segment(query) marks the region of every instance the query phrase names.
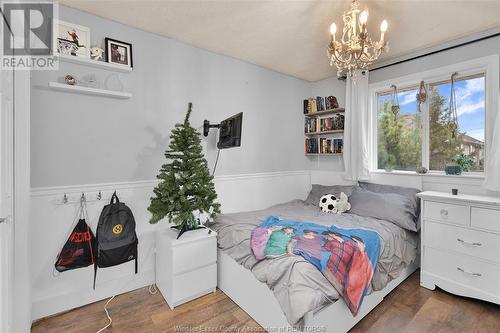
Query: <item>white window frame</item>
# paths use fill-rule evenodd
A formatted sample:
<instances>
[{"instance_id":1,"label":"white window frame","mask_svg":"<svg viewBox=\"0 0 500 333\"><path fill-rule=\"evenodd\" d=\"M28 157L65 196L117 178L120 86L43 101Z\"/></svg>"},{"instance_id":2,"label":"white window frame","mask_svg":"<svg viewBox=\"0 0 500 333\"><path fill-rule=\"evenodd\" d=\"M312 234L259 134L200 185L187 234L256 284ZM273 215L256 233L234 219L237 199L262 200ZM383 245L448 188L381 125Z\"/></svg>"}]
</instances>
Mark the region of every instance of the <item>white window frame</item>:
<instances>
[{"instance_id":1,"label":"white window frame","mask_svg":"<svg viewBox=\"0 0 500 333\"><path fill-rule=\"evenodd\" d=\"M499 68L499 54L488 56L426 71L412 74L379 82L373 83L369 85L370 135L369 149L370 163L370 170L373 172L384 172L384 170L378 169L378 148L377 141L378 119L377 115L378 101L378 94L387 92L393 84L402 89L412 86L418 86L422 79L426 85L435 82L449 80L452 73L458 72L460 76L466 76L481 73L485 73L485 168L484 172L472 172L466 173L467 175L483 177L486 172L489 148L491 144L493 125L498 112L499 82L500 73ZM422 160L422 165L429 166L429 134L428 103L423 103L421 109L424 121L422 149L423 149ZM444 171L437 171L433 170L428 173L431 175L439 175L444 174ZM408 173L408 171L400 171L396 170L393 172Z\"/></svg>"}]
</instances>

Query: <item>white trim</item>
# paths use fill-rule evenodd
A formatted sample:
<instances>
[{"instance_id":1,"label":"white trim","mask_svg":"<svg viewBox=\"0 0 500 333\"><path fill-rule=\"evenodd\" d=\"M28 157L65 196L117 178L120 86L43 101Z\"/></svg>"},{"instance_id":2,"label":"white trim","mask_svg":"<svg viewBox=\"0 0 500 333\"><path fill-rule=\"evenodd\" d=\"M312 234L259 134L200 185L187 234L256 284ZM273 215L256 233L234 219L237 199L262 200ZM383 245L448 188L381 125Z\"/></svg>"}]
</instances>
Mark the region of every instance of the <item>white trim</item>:
<instances>
[{"instance_id":1,"label":"white trim","mask_svg":"<svg viewBox=\"0 0 500 333\"><path fill-rule=\"evenodd\" d=\"M91 184L70 185L64 186L40 187L35 187L31 188L31 195L32 197L57 195L63 193L71 194L72 193L80 193L83 191L89 192L108 191L124 189L130 189L150 187L156 186L159 181L154 179L152 180L147 180L123 182L97 183ZM311 172L310 170L300 170L296 171L285 171L267 172L246 174L224 175L214 177L214 182L225 182L241 180L260 179L264 178L285 177L306 176L310 176Z\"/></svg>"},{"instance_id":2,"label":"white trim","mask_svg":"<svg viewBox=\"0 0 500 333\"><path fill-rule=\"evenodd\" d=\"M31 244L30 239L30 122L30 71L18 70L15 74L15 80L14 97L15 101L14 124L14 208L13 240L14 250L13 288L12 292L13 298L13 332L20 333L30 331L31 323L31 283L30 248Z\"/></svg>"},{"instance_id":3,"label":"white trim","mask_svg":"<svg viewBox=\"0 0 500 333\"><path fill-rule=\"evenodd\" d=\"M496 116L497 110L497 103L499 91L499 55L496 54L446 66L383 81L373 83L369 85L370 97L370 112L372 115L377 113L377 94L387 90L392 84L396 84L399 88L404 88L408 86L414 86L423 80L426 84L434 82L448 79L452 72L458 72L462 75L468 75L483 72L485 73L485 148L485 169L487 164L486 161L492 136L492 125ZM377 137L377 116L372 117L372 132L370 136L371 156L370 158L372 171L376 170L378 156ZM428 111L426 106L423 111L425 119L428 119ZM423 135L428 135L428 128L425 126ZM427 145L428 139L423 139L423 145ZM424 156L428 156L428 147L424 147L427 151ZM427 125L428 127L428 121L423 122ZM426 163L429 161L421 161Z\"/></svg>"},{"instance_id":4,"label":"white trim","mask_svg":"<svg viewBox=\"0 0 500 333\"><path fill-rule=\"evenodd\" d=\"M484 173L469 172L471 173L463 173L460 175L447 175L443 172L435 171L430 171L425 174L419 174L414 171L407 171L401 170L387 171L378 169L370 172L372 174L398 175L411 176L415 176L427 178L428 177L435 177L433 178L441 177L444 179L477 179L484 180Z\"/></svg>"}]
</instances>

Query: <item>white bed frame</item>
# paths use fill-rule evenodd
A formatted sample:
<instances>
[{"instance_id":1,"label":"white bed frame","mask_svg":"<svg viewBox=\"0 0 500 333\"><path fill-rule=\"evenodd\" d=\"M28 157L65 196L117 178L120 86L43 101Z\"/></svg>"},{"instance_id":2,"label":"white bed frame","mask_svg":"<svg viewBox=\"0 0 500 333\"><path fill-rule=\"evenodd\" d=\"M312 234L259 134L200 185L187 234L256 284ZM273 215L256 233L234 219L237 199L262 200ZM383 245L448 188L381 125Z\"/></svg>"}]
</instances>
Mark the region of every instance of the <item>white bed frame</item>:
<instances>
[{"instance_id":1,"label":"white bed frame","mask_svg":"<svg viewBox=\"0 0 500 333\"><path fill-rule=\"evenodd\" d=\"M288 322L276 298L267 285L257 280L251 271L243 267L223 251L218 248L218 287L252 318L269 332L295 332ZM311 311L304 316L304 330L308 332L320 332L339 333L348 331L383 300L386 295L402 282L418 268L420 264L416 263L406 267L398 278L391 281L384 289L372 293L364 298L363 303L357 316L353 317L345 303L341 300L323 308L315 313Z\"/></svg>"}]
</instances>

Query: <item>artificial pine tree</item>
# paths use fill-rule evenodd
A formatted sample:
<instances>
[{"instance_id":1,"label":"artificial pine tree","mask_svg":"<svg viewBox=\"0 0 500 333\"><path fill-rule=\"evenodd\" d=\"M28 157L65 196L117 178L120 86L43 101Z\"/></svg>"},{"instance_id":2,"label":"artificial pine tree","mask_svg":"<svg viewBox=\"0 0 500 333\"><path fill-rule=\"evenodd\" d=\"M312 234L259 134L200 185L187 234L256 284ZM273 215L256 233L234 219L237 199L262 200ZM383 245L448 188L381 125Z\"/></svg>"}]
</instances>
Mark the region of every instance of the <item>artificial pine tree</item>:
<instances>
[{"instance_id":1,"label":"artificial pine tree","mask_svg":"<svg viewBox=\"0 0 500 333\"><path fill-rule=\"evenodd\" d=\"M155 196L151 198L151 203L148 209L152 214L150 223L155 224L166 216L179 232L178 238L186 231L193 230L199 228L199 220L195 218L195 212L208 213L213 219L220 210L220 204L216 202L217 196L213 182L213 176L210 175L207 162L203 155L200 136L199 132L190 125L189 118L192 111L192 103L189 103L186 116L182 124L176 124L171 134L169 148L165 153L168 162L162 165L158 178L160 182L154 189Z\"/></svg>"}]
</instances>

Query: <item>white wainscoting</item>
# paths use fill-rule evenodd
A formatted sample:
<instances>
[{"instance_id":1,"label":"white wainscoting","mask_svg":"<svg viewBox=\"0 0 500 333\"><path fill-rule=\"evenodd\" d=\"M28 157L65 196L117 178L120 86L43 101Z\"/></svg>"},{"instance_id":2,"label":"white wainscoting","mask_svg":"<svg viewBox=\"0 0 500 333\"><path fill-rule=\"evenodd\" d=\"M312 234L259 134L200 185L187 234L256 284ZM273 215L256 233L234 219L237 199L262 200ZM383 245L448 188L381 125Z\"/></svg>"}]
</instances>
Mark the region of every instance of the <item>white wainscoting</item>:
<instances>
[{"instance_id":1,"label":"white wainscoting","mask_svg":"<svg viewBox=\"0 0 500 333\"><path fill-rule=\"evenodd\" d=\"M32 316L33 320L77 307L154 283L155 279L154 263L155 255L155 232L157 228L164 228L167 224L150 225L147 209L153 189L157 182L153 180L136 182L99 184L45 188L33 188L31 194L31 218L30 227L31 253L30 257L32 296ZM61 273L55 274L54 265L57 255L67 238L77 211L79 197L83 191L88 199L89 223L94 231L101 211L116 188L120 199L133 210L137 225L136 229L139 239L139 273L135 276L132 262L115 267L98 270L96 290L92 290L93 268L89 267ZM254 210L295 199L304 199L309 192L311 181L309 170L223 176L215 177L215 183L223 213ZM68 196L69 204L60 205L65 192ZM100 201L95 201L100 190L104 198Z\"/></svg>"}]
</instances>

